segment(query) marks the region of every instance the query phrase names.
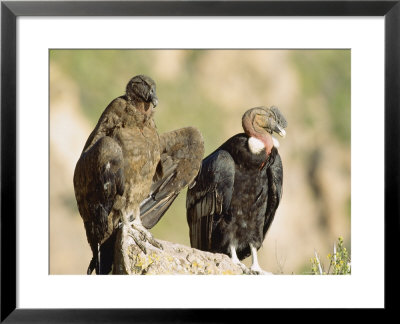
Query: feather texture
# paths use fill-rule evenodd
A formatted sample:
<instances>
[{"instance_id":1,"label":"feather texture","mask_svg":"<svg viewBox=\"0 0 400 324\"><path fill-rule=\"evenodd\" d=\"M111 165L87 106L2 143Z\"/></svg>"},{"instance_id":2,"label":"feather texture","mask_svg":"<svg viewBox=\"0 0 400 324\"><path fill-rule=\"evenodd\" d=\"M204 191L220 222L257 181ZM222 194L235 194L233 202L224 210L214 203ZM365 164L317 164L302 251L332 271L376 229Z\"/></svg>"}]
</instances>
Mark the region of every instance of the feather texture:
<instances>
[{"instance_id":1,"label":"feather texture","mask_svg":"<svg viewBox=\"0 0 400 324\"><path fill-rule=\"evenodd\" d=\"M255 249L259 249L272 222L281 199L282 190L283 172L281 159L276 147L266 148L269 140L264 138L270 136L270 128L275 126L276 120L269 121L270 116L279 116L283 121L283 116L275 110L272 112L266 108L258 107L246 112L243 119L243 125L246 132L233 136L203 160L200 171L195 180L196 185L188 190L186 204L191 246L203 250L231 255L231 247L233 246L240 261L251 254L250 244ZM258 129L254 130L255 122Z\"/></svg>"},{"instance_id":2,"label":"feather texture","mask_svg":"<svg viewBox=\"0 0 400 324\"><path fill-rule=\"evenodd\" d=\"M84 223L88 241L93 253L93 258L89 265L88 273L92 272L95 267L98 274L109 273L111 269L116 230L119 228L122 214L132 221L136 217L141 217L144 227L151 228L156 224L172 203L182 188L192 182L199 169L204 150L203 140L197 129L190 127L161 135L158 134L153 118L158 99L156 95L154 81L148 77L140 75L129 80L126 90L126 94L113 100L103 112L95 128L89 137L75 168L73 181L78 208Z\"/></svg>"}]
</instances>

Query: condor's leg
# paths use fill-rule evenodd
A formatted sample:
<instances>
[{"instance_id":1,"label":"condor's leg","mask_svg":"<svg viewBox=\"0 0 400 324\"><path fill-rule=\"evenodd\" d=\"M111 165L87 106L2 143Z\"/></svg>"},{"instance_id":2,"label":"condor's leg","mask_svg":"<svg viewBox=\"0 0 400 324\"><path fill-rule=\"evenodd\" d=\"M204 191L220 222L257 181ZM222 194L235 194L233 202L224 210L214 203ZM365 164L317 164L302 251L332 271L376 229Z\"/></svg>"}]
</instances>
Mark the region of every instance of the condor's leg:
<instances>
[{"instance_id":1,"label":"condor's leg","mask_svg":"<svg viewBox=\"0 0 400 324\"><path fill-rule=\"evenodd\" d=\"M152 235L141 223L140 215L139 213L139 209L136 209L133 214L129 217L126 212L122 212L121 218L122 222L122 239L124 239L128 236L130 236L144 253L147 253L147 248L146 250L145 241L157 248L162 249L162 245L154 239Z\"/></svg>"},{"instance_id":2,"label":"condor's leg","mask_svg":"<svg viewBox=\"0 0 400 324\"><path fill-rule=\"evenodd\" d=\"M234 245L232 243L229 247L231 255L231 259L233 263L237 265L241 268L243 272L247 274L249 271L247 267L241 262L237 256L236 249Z\"/></svg>"},{"instance_id":3,"label":"condor's leg","mask_svg":"<svg viewBox=\"0 0 400 324\"><path fill-rule=\"evenodd\" d=\"M252 264L250 268L251 271L257 274L262 274L266 275L269 274L273 274L263 270L260 266L258 262L257 250L256 247L251 244L250 245L251 252L252 258Z\"/></svg>"},{"instance_id":4,"label":"condor's leg","mask_svg":"<svg viewBox=\"0 0 400 324\"><path fill-rule=\"evenodd\" d=\"M154 176L150 194L140 205L140 213L143 226L147 228L151 228L157 223L167 210L183 188L188 185L191 186L194 179L199 171L204 153L204 144L202 136L196 128L190 127L184 128L161 134L160 137L160 162L157 168Z\"/></svg>"},{"instance_id":5,"label":"condor's leg","mask_svg":"<svg viewBox=\"0 0 400 324\"><path fill-rule=\"evenodd\" d=\"M137 209L134 216L134 220L130 223L132 229L137 232L140 233L141 238L143 242L147 242L146 241L155 247L161 249L163 249L162 244L157 241L150 232L149 230L144 227L141 221L139 209ZM141 249L146 253L145 249ZM138 242L135 239L136 243ZM144 246L143 243L142 246Z\"/></svg>"}]
</instances>

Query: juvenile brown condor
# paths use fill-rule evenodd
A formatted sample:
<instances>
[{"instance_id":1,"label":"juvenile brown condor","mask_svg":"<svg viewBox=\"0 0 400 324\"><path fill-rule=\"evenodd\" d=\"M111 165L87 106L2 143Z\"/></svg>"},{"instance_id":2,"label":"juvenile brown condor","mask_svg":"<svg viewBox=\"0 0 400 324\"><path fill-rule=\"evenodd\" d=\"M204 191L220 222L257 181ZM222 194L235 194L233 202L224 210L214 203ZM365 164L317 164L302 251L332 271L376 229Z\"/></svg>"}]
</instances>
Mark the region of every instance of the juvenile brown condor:
<instances>
[{"instance_id":1,"label":"juvenile brown condor","mask_svg":"<svg viewBox=\"0 0 400 324\"><path fill-rule=\"evenodd\" d=\"M78 208L85 225L87 238L94 255L86 272L90 275L95 268L96 274L108 274L112 269L115 242L117 229L122 227L122 247L125 243L128 235L133 238L137 245L146 253L146 242L160 248L163 248L152 236L148 230L157 223L184 187L192 182L198 172L204 152L203 138L197 129L190 127L180 129L159 135L152 117L158 102L155 83L149 76L139 75L132 78L127 85L126 94L113 100L103 112L96 126L90 135L84 147L75 169L73 181ZM129 274L129 264L125 248L123 248L123 254Z\"/></svg>"},{"instance_id":2,"label":"juvenile brown condor","mask_svg":"<svg viewBox=\"0 0 400 324\"><path fill-rule=\"evenodd\" d=\"M248 270L240 261L252 254L251 270L257 273L265 273L258 264L257 253L273 220L281 198L283 173L281 158L277 150L279 143L271 133L275 132L284 137L287 122L277 107L256 107L245 112L242 119L242 125L245 132L233 136L203 160L201 168L192 188L188 190L186 204L191 246L195 248L216 253L223 253L231 256L233 262L241 266L243 270Z\"/></svg>"}]
</instances>

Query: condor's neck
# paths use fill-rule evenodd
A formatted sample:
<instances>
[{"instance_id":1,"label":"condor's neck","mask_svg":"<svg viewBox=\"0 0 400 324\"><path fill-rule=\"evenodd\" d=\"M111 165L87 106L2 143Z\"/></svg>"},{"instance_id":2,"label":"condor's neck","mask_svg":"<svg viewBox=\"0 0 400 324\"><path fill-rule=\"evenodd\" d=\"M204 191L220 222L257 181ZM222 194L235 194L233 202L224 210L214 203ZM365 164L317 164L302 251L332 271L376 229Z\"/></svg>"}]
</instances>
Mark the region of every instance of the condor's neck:
<instances>
[{"instance_id":1,"label":"condor's neck","mask_svg":"<svg viewBox=\"0 0 400 324\"><path fill-rule=\"evenodd\" d=\"M268 135L255 134L257 135L251 135L248 140L248 144L250 151L254 154L258 154L263 150L265 149L266 155L267 158L271 152L272 148L274 147L274 143L272 138L273 137L268 134Z\"/></svg>"},{"instance_id":2,"label":"condor's neck","mask_svg":"<svg viewBox=\"0 0 400 324\"><path fill-rule=\"evenodd\" d=\"M258 154L251 152L249 145L249 136L244 133L239 133L227 140L224 144L220 146L217 150L225 150L231 155L234 160L237 166L258 170L262 166L265 161L269 161L271 156L273 156L275 150L272 148L271 154L267 156L265 152L264 146Z\"/></svg>"},{"instance_id":3,"label":"condor's neck","mask_svg":"<svg viewBox=\"0 0 400 324\"><path fill-rule=\"evenodd\" d=\"M147 126L153 123L154 123L152 118L154 114L154 110L151 106L151 103L147 103L139 102L141 103L128 102L125 108L125 112L126 112L128 117L128 121L127 125L130 126L136 126L140 128ZM149 105L149 107L146 106Z\"/></svg>"}]
</instances>

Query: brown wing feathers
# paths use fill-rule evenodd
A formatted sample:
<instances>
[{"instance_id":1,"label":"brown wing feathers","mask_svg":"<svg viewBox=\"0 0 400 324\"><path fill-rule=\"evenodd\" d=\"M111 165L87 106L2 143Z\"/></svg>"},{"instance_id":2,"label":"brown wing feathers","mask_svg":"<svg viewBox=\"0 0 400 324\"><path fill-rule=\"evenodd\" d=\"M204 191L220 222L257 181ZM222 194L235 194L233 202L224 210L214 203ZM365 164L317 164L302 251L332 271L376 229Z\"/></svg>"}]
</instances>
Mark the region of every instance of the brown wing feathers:
<instances>
[{"instance_id":1,"label":"brown wing feathers","mask_svg":"<svg viewBox=\"0 0 400 324\"><path fill-rule=\"evenodd\" d=\"M161 134L160 136L161 158L154 177L150 195L141 203L141 213L142 223L146 228L150 228L154 226L164 214L183 188L189 184L191 184L198 172L204 152L204 146L202 137L198 130L192 127L188 127Z\"/></svg>"}]
</instances>

